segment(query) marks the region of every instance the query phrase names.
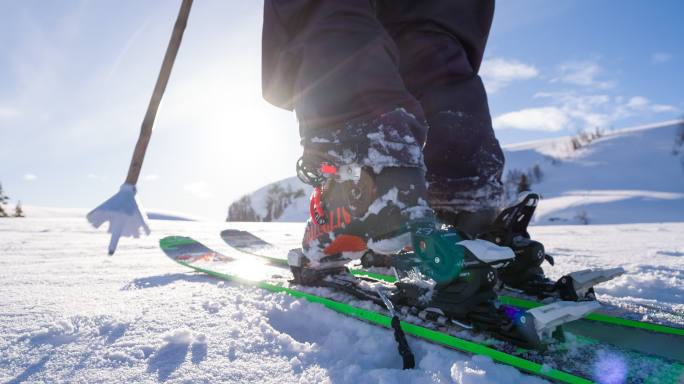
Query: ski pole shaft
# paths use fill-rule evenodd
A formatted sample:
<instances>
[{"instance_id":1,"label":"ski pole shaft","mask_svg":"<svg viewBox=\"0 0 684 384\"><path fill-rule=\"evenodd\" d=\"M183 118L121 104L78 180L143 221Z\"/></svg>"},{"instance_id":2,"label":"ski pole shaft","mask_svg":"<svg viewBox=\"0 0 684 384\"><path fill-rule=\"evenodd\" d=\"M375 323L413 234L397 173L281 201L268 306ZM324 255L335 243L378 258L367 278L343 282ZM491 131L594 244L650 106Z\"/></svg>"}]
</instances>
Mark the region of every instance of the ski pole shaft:
<instances>
[{"instance_id":1,"label":"ski pole shaft","mask_svg":"<svg viewBox=\"0 0 684 384\"><path fill-rule=\"evenodd\" d=\"M142 123L139 137L131 161L125 183L133 185L137 183L148 144L149 144L153 126L160 103L168 82L170 75L184 32L193 0L183 0L174 27L165 55L155 87Z\"/></svg>"},{"instance_id":2,"label":"ski pole shaft","mask_svg":"<svg viewBox=\"0 0 684 384\"><path fill-rule=\"evenodd\" d=\"M403 369L413 369L415 366L415 358L404 333L401 327L401 322L394 308L394 306L387 296L380 288L375 288L378 294L390 313L391 319L390 325L394 331L394 338L397 343L398 351L402 359Z\"/></svg>"},{"instance_id":3,"label":"ski pole shaft","mask_svg":"<svg viewBox=\"0 0 684 384\"><path fill-rule=\"evenodd\" d=\"M397 343L399 353L402 358L403 370L415 368L415 358L406 338L405 334L401 328L400 320L398 316L394 315L391 320L391 327L393 328L395 340Z\"/></svg>"}]
</instances>

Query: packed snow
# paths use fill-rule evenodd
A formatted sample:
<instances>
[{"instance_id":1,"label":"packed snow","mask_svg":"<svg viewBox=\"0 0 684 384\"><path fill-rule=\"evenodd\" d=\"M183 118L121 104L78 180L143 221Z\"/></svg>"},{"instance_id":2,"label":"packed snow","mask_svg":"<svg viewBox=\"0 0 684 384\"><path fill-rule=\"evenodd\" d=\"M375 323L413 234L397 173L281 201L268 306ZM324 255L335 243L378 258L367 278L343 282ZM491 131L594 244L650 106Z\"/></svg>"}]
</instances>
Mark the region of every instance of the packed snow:
<instances>
[{"instance_id":1,"label":"packed snow","mask_svg":"<svg viewBox=\"0 0 684 384\"><path fill-rule=\"evenodd\" d=\"M282 248L297 247L303 227L301 223L244 223L151 221L152 236L136 240L123 238L116 255L107 257L108 234L92 229L83 218L49 218L0 219L0 382L166 382L170 383L251 382L276 383L290 382L419 383L536 383L544 381L480 356L472 356L408 337L417 360L417 370L402 371L392 332L337 314L319 305L194 273L168 259L158 248L157 240L168 235L188 235L224 253L234 252L219 238L219 232L228 227L248 230ZM553 278L581 268L623 266L628 273L597 289L600 300L638 309L655 308L644 313L642 318L683 324L684 306L684 223L568 226L539 226L532 228L532 235L544 243L557 260L557 267L544 267Z\"/></svg>"},{"instance_id":2,"label":"packed snow","mask_svg":"<svg viewBox=\"0 0 684 384\"><path fill-rule=\"evenodd\" d=\"M24 205L23 210L26 217L33 218L81 218L85 217L89 210L82 208L43 207L42 206ZM146 211L148 219L155 220L193 221L201 220L201 218L182 213L164 210L155 210L153 211Z\"/></svg>"}]
</instances>

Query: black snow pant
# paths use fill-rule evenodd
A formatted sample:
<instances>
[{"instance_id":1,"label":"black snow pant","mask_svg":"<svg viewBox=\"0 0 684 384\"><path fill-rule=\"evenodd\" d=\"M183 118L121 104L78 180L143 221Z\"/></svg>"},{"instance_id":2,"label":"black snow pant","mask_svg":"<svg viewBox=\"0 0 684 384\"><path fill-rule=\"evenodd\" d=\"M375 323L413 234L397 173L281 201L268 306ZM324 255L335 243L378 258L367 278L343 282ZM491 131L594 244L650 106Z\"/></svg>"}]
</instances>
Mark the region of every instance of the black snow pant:
<instances>
[{"instance_id":1,"label":"black snow pant","mask_svg":"<svg viewBox=\"0 0 684 384\"><path fill-rule=\"evenodd\" d=\"M264 97L276 106L295 111L299 121L305 162L327 161L346 164L354 163L379 168L386 166L426 167L430 204L434 209L453 212L478 210L498 206L502 190L501 176L504 162L503 154L493 131L485 90L478 73L493 16L494 0L265 0L263 36L262 81Z\"/></svg>"}]
</instances>

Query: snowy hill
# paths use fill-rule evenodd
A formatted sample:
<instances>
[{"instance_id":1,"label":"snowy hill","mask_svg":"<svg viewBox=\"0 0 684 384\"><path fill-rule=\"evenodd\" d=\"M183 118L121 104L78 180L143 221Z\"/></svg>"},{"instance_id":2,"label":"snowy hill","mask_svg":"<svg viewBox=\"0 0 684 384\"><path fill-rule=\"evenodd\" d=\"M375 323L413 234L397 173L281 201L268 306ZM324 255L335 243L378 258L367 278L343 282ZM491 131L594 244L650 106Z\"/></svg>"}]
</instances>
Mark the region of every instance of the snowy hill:
<instances>
[{"instance_id":1,"label":"snowy hill","mask_svg":"<svg viewBox=\"0 0 684 384\"><path fill-rule=\"evenodd\" d=\"M312 187L303 183L296 177L293 177L269 184L248 195L244 196L229 207L227 221L255 221L298 222L305 221L308 216L309 202Z\"/></svg>"},{"instance_id":2,"label":"snowy hill","mask_svg":"<svg viewBox=\"0 0 684 384\"><path fill-rule=\"evenodd\" d=\"M531 184L531 189L542 194L544 198L538 209L534 224L604 224L684 221L684 148L676 148L675 139L679 133L681 121L670 121L662 123L613 131L608 133L586 133L581 135L505 146L506 168L504 172L509 198L516 197L520 176L524 175ZM308 200L311 188L293 177L266 186L246 196L231 205L228 221L305 221L308 216Z\"/></svg>"},{"instance_id":3,"label":"snowy hill","mask_svg":"<svg viewBox=\"0 0 684 384\"><path fill-rule=\"evenodd\" d=\"M506 148L507 167L505 175L510 175L511 170L526 171L538 163L543 175L540 182L532 185L532 189L541 193L546 199L539 205L535 223L540 224L586 222L600 224L659 222L684 222L684 165L680 154L672 153L679 128L677 121L616 131L595 139L577 149L573 149L572 142L566 138L510 146Z\"/></svg>"},{"instance_id":4,"label":"snowy hill","mask_svg":"<svg viewBox=\"0 0 684 384\"><path fill-rule=\"evenodd\" d=\"M88 212L88 210L81 208L72 208L50 207L28 205L24 205L23 208L25 215L30 218L39 218L43 219L50 218L83 218Z\"/></svg>"},{"instance_id":5,"label":"snowy hill","mask_svg":"<svg viewBox=\"0 0 684 384\"><path fill-rule=\"evenodd\" d=\"M26 205L22 207L27 218L45 219L74 218L84 219L89 210L82 208L66 208ZM198 221L198 218L182 213L160 210L146 211L149 219L153 220Z\"/></svg>"}]
</instances>

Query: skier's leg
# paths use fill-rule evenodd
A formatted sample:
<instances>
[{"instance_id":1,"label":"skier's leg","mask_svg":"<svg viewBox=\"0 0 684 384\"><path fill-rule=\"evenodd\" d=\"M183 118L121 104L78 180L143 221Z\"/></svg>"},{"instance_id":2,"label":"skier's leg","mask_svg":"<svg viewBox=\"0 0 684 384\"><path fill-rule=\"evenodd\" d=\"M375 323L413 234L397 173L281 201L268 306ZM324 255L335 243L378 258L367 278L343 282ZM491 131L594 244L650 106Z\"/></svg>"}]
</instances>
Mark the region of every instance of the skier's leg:
<instances>
[{"instance_id":1,"label":"skier's leg","mask_svg":"<svg viewBox=\"0 0 684 384\"><path fill-rule=\"evenodd\" d=\"M440 217L460 226L474 224L473 232L487 222L493 220L500 201L502 189L501 176L504 160L500 146L494 134L485 91L478 73L493 14L493 1L485 0L459 1L414 1L385 0L378 2L378 16L396 42L401 55L400 72L409 91L420 101L430 128L424 153L429 185L429 203ZM484 216L484 223L476 223Z\"/></svg>"},{"instance_id":2,"label":"skier's leg","mask_svg":"<svg viewBox=\"0 0 684 384\"><path fill-rule=\"evenodd\" d=\"M420 104L405 88L398 69L397 47L375 17L375 10L369 0L295 0L285 1L267 0L265 4L264 43L264 94L268 100L279 106L295 110L299 121L304 154L299 169L303 179L317 187L317 194L312 198L311 213L303 243L308 266L320 265L341 256L360 256L370 240L386 239L395 235L412 219L421 217L432 220L432 213L427 204L422 147L425 141L427 128ZM405 244L394 243L390 248L401 249Z\"/></svg>"},{"instance_id":3,"label":"skier's leg","mask_svg":"<svg viewBox=\"0 0 684 384\"><path fill-rule=\"evenodd\" d=\"M343 2L332 0L293 0L287 1L265 0L263 47L263 92L266 99L276 105L296 112L305 149L313 137L330 134L337 129L344 140L363 141L366 137L357 137L359 130L345 131L344 126L364 124L363 132L381 131L380 124L369 124L389 114L404 123L389 122L393 130L408 134L415 142L397 138L399 148L391 153L396 157L424 144L427 129L420 104L406 89L398 69L398 51L393 41L375 18L375 11L369 0L348 0ZM406 159L396 161L411 166L422 166L422 158L404 155Z\"/></svg>"}]
</instances>

